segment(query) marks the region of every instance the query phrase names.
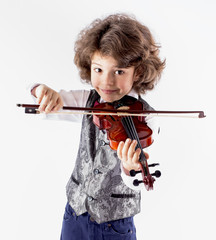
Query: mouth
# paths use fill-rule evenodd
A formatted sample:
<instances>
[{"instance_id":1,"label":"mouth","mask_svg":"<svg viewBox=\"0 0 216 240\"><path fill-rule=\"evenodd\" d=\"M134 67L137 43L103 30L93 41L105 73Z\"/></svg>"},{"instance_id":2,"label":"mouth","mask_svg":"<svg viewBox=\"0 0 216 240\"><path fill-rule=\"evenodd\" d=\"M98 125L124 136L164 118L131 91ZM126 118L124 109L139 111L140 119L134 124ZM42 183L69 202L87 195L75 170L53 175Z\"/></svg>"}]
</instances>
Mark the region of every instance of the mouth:
<instances>
[{"instance_id":1,"label":"mouth","mask_svg":"<svg viewBox=\"0 0 216 240\"><path fill-rule=\"evenodd\" d=\"M106 94L112 94L118 91L116 90L111 90L105 89L101 89L102 92Z\"/></svg>"}]
</instances>

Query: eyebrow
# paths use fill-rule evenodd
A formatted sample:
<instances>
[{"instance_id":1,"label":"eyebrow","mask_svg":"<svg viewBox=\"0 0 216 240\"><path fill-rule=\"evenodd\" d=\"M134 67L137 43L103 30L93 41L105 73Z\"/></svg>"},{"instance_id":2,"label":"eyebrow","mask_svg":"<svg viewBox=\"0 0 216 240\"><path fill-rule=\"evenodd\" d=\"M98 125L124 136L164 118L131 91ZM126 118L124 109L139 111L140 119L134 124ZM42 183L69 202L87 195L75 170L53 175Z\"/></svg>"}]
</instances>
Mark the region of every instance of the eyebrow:
<instances>
[{"instance_id":1,"label":"eyebrow","mask_svg":"<svg viewBox=\"0 0 216 240\"><path fill-rule=\"evenodd\" d=\"M127 67L122 67L124 66L120 67L122 66L116 66L118 65L112 67L117 68L129 68ZM104 66L100 64L95 62L90 63L92 64L99 65L100 66Z\"/></svg>"},{"instance_id":2,"label":"eyebrow","mask_svg":"<svg viewBox=\"0 0 216 240\"><path fill-rule=\"evenodd\" d=\"M94 64L102 66L101 64L94 62L91 63Z\"/></svg>"}]
</instances>

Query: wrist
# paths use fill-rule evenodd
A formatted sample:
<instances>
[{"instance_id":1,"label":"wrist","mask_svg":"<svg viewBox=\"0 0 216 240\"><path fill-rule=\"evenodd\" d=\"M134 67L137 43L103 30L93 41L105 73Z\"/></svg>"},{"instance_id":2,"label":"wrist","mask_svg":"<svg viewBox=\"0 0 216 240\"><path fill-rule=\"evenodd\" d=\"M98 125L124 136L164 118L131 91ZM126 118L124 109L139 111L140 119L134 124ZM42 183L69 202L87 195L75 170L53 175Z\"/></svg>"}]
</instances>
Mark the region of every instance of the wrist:
<instances>
[{"instance_id":1,"label":"wrist","mask_svg":"<svg viewBox=\"0 0 216 240\"><path fill-rule=\"evenodd\" d=\"M41 84L36 84L33 86L32 87L30 91L32 96L33 95L35 98L36 96L36 88Z\"/></svg>"}]
</instances>

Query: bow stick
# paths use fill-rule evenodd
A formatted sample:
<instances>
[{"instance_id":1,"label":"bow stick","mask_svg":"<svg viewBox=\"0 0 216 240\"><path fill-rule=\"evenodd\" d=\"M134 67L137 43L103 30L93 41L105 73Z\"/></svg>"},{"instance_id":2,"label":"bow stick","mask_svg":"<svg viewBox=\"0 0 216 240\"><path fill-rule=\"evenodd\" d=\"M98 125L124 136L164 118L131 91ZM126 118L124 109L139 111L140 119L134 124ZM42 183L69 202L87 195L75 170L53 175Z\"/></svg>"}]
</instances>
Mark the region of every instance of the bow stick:
<instances>
[{"instance_id":1,"label":"bow stick","mask_svg":"<svg viewBox=\"0 0 216 240\"><path fill-rule=\"evenodd\" d=\"M76 114L97 115L109 115L136 116L146 116L150 115L157 116L164 116L169 117L167 116L174 117L187 117L202 118L206 117L203 111L158 111L150 110L152 111L144 110L137 110L121 108L115 109L106 109L82 107L81 107L62 106L62 110L73 110L70 112L53 112L53 114ZM21 107L25 108L25 113L40 114L40 112L38 109L40 105L34 104L17 104L17 107Z\"/></svg>"}]
</instances>

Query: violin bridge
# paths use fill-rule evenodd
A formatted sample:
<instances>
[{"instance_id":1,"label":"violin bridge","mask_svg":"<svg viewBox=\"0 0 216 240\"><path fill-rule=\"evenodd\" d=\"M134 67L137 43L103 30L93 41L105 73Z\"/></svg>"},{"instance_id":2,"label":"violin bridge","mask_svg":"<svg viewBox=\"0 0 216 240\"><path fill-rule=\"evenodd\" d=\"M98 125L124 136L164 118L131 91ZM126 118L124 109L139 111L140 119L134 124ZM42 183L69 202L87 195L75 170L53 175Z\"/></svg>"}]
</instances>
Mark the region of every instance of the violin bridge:
<instances>
[{"instance_id":1,"label":"violin bridge","mask_svg":"<svg viewBox=\"0 0 216 240\"><path fill-rule=\"evenodd\" d=\"M118 110L129 110L131 108L128 106L122 106L118 108L116 109Z\"/></svg>"},{"instance_id":2,"label":"violin bridge","mask_svg":"<svg viewBox=\"0 0 216 240\"><path fill-rule=\"evenodd\" d=\"M122 106L116 109L118 110L122 110L127 111L125 113L121 112L117 112L118 117L119 116L121 116L124 115L122 116L128 115L127 110L131 109L127 106Z\"/></svg>"}]
</instances>

